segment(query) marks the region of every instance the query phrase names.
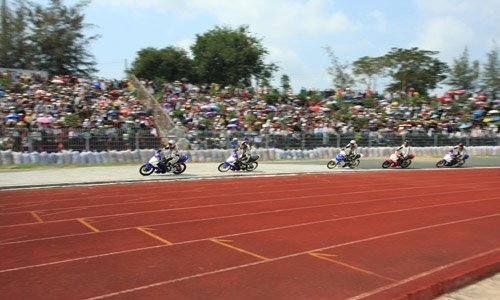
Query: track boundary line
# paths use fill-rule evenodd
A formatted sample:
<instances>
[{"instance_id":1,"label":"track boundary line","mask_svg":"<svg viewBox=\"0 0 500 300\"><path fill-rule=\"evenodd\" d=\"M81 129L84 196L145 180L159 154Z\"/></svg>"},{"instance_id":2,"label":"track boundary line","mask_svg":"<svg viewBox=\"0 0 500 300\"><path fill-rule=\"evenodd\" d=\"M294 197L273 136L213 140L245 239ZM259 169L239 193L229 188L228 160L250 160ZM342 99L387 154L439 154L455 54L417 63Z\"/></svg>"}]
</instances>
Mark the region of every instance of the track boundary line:
<instances>
[{"instance_id":1,"label":"track boundary line","mask_svg":"<svg viewBox=\"0 0 500 300\"><path fill-rule=\"evenodd\" d=\"M358 295L347 299L349 300L358 300L367 297L371 296L384 291L415 280L429 275L431 274L459 264L491 254L500 251L500 247L494 249L480 253L470 257L456 261L452 263L437 267L425 272L420 273L402 280L384 286Z\"/></svg>"},{"instance_id":2,"label":"track boundary line","mask_svg":"<svg viewBox=\"0 0 500 300\"><path fill-rule=\"evenodd\" d=\"M391 172L393 169L363 169L353 170L344 169L342 170L329 171L293 172L285 173L265 174L261 173L257 174L246 174L242 173L238 174L231 174L230 177L224 177L224 175L209 175L206 177L172 177L157 179L146 180L132 179L117 181L76 182L68 183L37 185L15 186L8 186L0 187L0 191L5 190L15 190L38 189L50 188L61 187L59 188L74 187L96 186L105 185L133 184L150 183L172 182L210 180L227 179L253 178L291 176L307 175L330 174L347 174L365 172ZM398 169L398 172L432 171L453 171L477 169L494 169L499 167L468 167L464 168L454 168L440 169L434 168L412 169Z\"/></svg>"},{"instance_id":3,"label":"track boundary line","mask_svg":"<svg viewBox=\"0 0 500 300\"><path fill-rule=\"evenodd\" d=\"M465 219L427 226L419 227L408 230L400 231L391 233L358 240L321 248L313 249L279 257L267 259L232 267L225 268L203 273L199 273L194 275L182 277L175 279L168 280L124 290L97 296L95 297L87 298L87 300L93 300L102 299L138 291L173 283L184 281L191 279L209 276L221 273L245 268L271 262L279 261L303 255L307 255L311 252L319 252L354 244L400 235L407 233L413 232L450 225L494 217L500 216L500 214L494 214L485 216ZM495 249L475 255L480 257L499 251L500 247ZM473 258L462 259L464 262ZM458 262L463 263L460 260Z\"/></svg>"},{"instance_id":4,"label":"track boundary line","mask_svg":"<svg viewBox=\"0 0 500 300\"><path fill-rule=\"evenodd\" d=\"M224 239L229 237L240 236L258 233L304 226L314 225L323 223L340 221L349 219L367 217L406 211L444 206L445 205L431 205L433 206L407 209L402 209L390 211L352 216L338 218L304 223L277 227L238 233L205 238L175 243L168 245L162 245L147 247L132 249L82 257L47 263L33 265L1 270L0 273L2 273L20 270L47 266L82 260L91 259L134 252L145 251L162 247L183 245L206 241L210 241L210 239ZM500 213L467 219L464 220L472 220L498 216L500 216ZM337 247L335 246L334 246L315 249L306 252L304 253L322 251ZM439 223L438 225L431 225L420 228L429 228L440 227ZM451 221L443 224L445 225L450 224L459 223L462 221ZM477 200L471 200L466 202L468 203L477 202ZM349 242L344 245L348 245L351 242ZM412 232L412 229L407 232Z\"/></svg>"}]
</instances>

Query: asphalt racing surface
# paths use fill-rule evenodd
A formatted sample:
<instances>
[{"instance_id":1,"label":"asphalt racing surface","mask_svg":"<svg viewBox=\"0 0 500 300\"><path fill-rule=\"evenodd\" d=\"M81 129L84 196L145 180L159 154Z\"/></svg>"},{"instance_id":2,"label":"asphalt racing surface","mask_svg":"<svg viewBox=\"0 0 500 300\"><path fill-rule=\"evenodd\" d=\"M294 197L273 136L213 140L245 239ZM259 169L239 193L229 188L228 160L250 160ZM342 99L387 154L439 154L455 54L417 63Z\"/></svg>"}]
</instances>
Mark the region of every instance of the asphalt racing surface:
<instances>
[{"instance_id":1,"label":"asphalt racing surface","mask_svg":"<svg viewBox=\"0 0 500 300\"><path fill-rule=\"evenodd\" d=\"M229 171L223 174L217 170L219 163L187 163L187 170L182 175L174 175L170 173L158 175L142 176L138 173L140 164L128 166L110 166L106 167L94 166L75 168L51 168L43 170L30 170L0 171L0 189L58 186L67 186L85 184L132 183L136 182L191 180L220 178L251 177L302 174L321 174L342 173L366 171L405 172L409 170L436 170L435 164L440 158L421 158L417 157L407 170L397 168L384 170L381 166L385 159L362 159L359 167L355 169L336 168L331 170L326 167L328 160L279 161L262 161L256 170L251 172L240 172ZM465 169L481 167L500 167L500 157L490 157L488 158L470 158L461 169Z\"/></svg>"}]
</instances>

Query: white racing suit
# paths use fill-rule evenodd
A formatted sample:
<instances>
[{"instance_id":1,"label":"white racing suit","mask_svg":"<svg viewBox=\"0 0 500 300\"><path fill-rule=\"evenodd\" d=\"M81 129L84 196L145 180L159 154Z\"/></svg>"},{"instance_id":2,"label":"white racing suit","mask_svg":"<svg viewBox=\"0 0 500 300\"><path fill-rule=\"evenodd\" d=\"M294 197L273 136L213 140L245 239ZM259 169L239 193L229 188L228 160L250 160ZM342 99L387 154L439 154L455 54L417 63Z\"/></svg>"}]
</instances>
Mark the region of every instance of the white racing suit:
<instances>
[{"instance_id":1,"label":"white racing suit","mask_svg":"<svg viewBox=\"0 0 500 300\"><path fill-rule=\"evenodd\" d=\"M349 143L344 149L345 152L348 159L351 160L357 155L357 149L358 149L357 145L354 145Z\"/></svg>"},{"instance_id":2,"label":"white racing suit","mask_svg":"<svg viewBox=\"0 0 500 300\"><path fill-rule=\"evenodd\" d=\"M172 165L178 162L180 158L179 152L177 146L176 144L175 146L171 147L166 146L163 150L167 152L167 155L163 156L165 157L165 162L168 163L172 164Z\"/></svg>"}]
</instances>

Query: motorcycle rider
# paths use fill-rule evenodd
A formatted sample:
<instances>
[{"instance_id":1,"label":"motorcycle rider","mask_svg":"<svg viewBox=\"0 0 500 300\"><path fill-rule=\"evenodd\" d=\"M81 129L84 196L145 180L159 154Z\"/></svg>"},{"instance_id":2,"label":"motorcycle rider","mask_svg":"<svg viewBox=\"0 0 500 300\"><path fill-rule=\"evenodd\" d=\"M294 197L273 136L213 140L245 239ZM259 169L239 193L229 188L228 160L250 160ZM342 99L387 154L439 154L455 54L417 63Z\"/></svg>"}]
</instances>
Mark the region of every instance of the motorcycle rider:
<instances>
[{"instance_id":1,"label":"motorcycle rider","mask_svg":"<svg viewBox=\"0 0 500 300\"><path fill-rule=\"evenodd\" d=\"M251 151L251 147L247 140L245 139L240 145L238 149L242 151L241 157L239 158L239 162L244 163L248 162L251 156L250 151Z\"/></svg>"},{"instance_id":2,"label":"motorcycle rider","mask_svg":"<svg viewBox=\"0 0 500 300\"><path fill-rule=\"evenodd\" d=\"M465 148L463 143L461 141L458 145L453 148L455 155L456 153L457 158L459 158L467 154L467 152Z\"/></svg>"},{"instance_id":3,"label":"motorcycle rider","mask_svg":"<svg viewBox=\"0 0 500 300\"><path fill-rule=\"evenodd\" d=\"M174 140L169 140L167 146L162 149L167 152L167 154L163 160L166 165L170 164L172 165L178 162L180 158L178 148Z\"/></svg>"},{"instance_id":4,"label":"motorcycle rider","mask_svg":"<svg viewBox=\"0 0 500 300\"><path fill-rule=\"evenodd\" d=\"M344 150L346 153L346 161L350 161L357 155L357 151L358 147L355 140L351 140L344 148Z\"/></svg>"},{"instance_id":5,"label":"motorcycle rider","mask_svg":"<svg viewBox=\"0 0 500 300\"><path fill-rule=\"evenodd\" d=\"M407 140L403 141L405 142L395 151L399 151L401 155L398 158L399 163L400 163L404 160L408 159L409 155L410 155L411 149L409 145L409 141Z\"/></svg>"}]
</instances>

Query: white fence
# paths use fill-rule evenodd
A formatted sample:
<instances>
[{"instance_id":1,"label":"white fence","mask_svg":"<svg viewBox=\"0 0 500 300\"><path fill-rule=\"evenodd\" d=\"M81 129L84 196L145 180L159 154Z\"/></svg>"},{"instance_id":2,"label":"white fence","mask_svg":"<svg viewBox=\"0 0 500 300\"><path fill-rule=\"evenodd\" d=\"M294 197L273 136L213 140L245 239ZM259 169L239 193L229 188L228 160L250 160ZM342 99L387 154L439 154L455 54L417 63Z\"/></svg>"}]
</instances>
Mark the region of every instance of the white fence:
<instances>
[{"instance_id":1,"label":"white fence","mask_svg":"<svg viewBox=\"0 0 500 300\"><path fill-rule=\"evenodd\" d=\"M156 150L150 149L145 150L138 150L91 152L64 151L56 153L38 152L14 152L10 150L4 151L0 151L0 165L23 164L95 164L118 163L139 163L148 161L154 154ZM257 154L261 156L261 160L294 160L317 159L329 159L335 156L339 152L338 148L328 147L330 148L318 148L311 150L254 149L251 154ZM180 154L186 154L190 156L190 162L222 162L231 155L232 150L220 149L211 149L209 150L195 150L185 151ZM471 156L493 156L500 155L500 146L479 146L477 147L468 147L467 150ZM359 152L366 157L387 157L394 152L395 148L391 147L380 147L376 148L359 148ZM413 147L417 157L422 156L442 156L448 151L449 147Z\"/></svg>"}]
</instances>

